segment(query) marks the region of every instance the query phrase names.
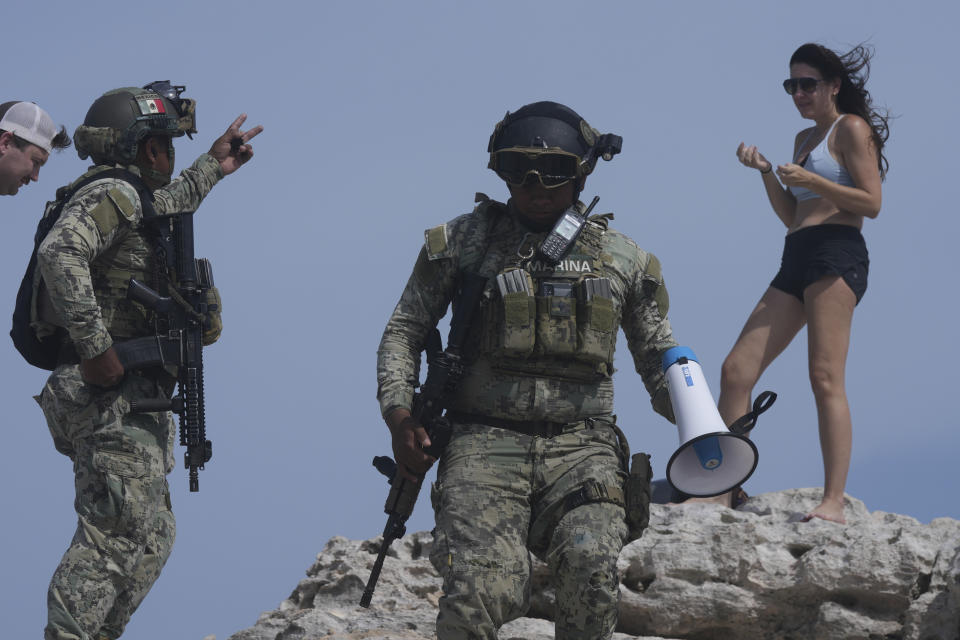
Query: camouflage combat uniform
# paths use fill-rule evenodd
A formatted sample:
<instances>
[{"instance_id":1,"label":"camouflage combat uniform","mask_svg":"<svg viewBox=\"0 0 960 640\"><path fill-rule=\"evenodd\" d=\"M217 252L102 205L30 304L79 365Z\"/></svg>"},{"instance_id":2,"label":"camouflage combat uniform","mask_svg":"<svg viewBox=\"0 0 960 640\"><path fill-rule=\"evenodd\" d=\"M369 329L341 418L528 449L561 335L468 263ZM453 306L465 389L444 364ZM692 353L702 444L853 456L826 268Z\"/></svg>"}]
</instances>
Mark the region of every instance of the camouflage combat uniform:
<instances>
[{"instance_id":1,"label":"camouflage combat uniform","mask_svg":"<svg viewBox=\"0 0 960 640\"><path fill-rule=\"evenodd\" d=\"M608 216L593 216L572 250L555 269L535 258L522 264L529 291L501 293L495 276L516 269L547 235L525 229L506 205L483 199L475 211L426 232L426 242L400 300L386 328L378 352L378 397L383 415L410 406L425 337L455 300L458 272L471 269L489 278L480 313L464 351L467 372L450 406L454 434L441 459L432 496L437 517L431 558L444 580L437 629L440 639L496 638L499 626L524 614L528 605L531 569L528 549L548 563L557 584L556 638L610 638L616 624L619 595L616 561L627 535L621 489L625 475L624 452L613 417L612 363L618 327L622 326L637 369L658 412L673 420L660 361L660 353L676 344L666 317L668 302L657 259L623 235L607 227ZM594 295L587 301L585 280L605 277L610 287L591 287Z\"/></svg>"},{"instance_id":2,"label":"camouflage combat uniform","mask_svg":"<svg viewBox=\"0 0 960 640\"><path fill-rule=\"evenodd\" d=\"M113 342L155 333L146 309L125 298L130 276L147 283L155 282L153 247L142 232L143 209L137 191L126 181L107 177L84 186L71 199L38 250L38 262L46 292L38 296L36 328L50 332L55 324L65 328L69 336L62 364L54 370L38 398L57 449L73 461L76 488L75 507L79 517L77 530L50 583L46 640L119 638L129 619L159 575L171 549L176 529L165 475L173 469L174 424L170 412L129 414L131 400L169 397L174 383L167 375L128 372L119 386L105 390L82 381L76 358L88 359L103 353ZM218 162L206 153L168 185L154 192L157 213L194 210L223 174ZM97 166L79 179L109 167ZM126 167L138 175L137 167Z\"/></svg>"}]
</instances>

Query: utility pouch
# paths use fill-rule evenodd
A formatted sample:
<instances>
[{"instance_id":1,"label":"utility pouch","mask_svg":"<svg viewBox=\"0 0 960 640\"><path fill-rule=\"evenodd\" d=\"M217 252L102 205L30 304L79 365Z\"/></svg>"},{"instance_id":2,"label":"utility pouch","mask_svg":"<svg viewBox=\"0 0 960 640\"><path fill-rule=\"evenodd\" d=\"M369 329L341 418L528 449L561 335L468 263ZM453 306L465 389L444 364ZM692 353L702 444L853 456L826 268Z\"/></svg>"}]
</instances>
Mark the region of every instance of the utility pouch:
<instances>
[{"instance_id":1,"label":"utility pouch","mask_svg":"<svg viewBox=\"0 0 960 640\"><path fill-rule=\"evenodd\" d=\"M202 341L203 346L209 346L218 340L222 332L222 304L219 292L213 281L212 265L208 259L199 257L196 261L199 284L203 289L203 308L202 313L204 317Z\"/></svg>"},{"instance_id":2,"label":"utility pouch","mask_svg":"<svg viewBox=\"0 0 960 640\"><path fill-rule=\"evenodd\" d=\"M584 360L600 363L612 363L616 340L616 325L613 296L609 277L587 277L578 282L578 352Z\"/></svg>"},{"instance_id":3,"label":"utility pouch","mask_svg":"<svg viewBox=\"0 0 960 640\"><path fill-rule=\"evenodd\" d=\"M649 455L643 452L632 455L630 471L624 483L624 493L626 517L628 528L628 541L633 541L639 539L649 522L650 497L652 472Z\"/></svg>"},{"instance_id":4,"label":"utility pouch","mask_svg":"<svg viewBox=\"0 0 960 640\"><path fill-rule=\"evenodd\" d=\"M504 271L497 275L496 279L502 303L502 317L497 318L496 325L500 327L497 343L499 354L510 357L527 357L533 352L535 341L535 322L536 302L532 278L528 272L519 268L512 268Z\"/></svg>"},{"instance_id":5,"label":"utility pouch","mask_svg":"<svg viewBox=\"0 0 960 640\"><path fill-rule=\"evenodd\" d=\"M575 284L569 281L542 281L536 301L537 320L536 327L536 340L538 352L547 355L571 355L577 350L577 301Z\"/></svg>"},{"instance_id":6,"label":"utility pouch","mask_svg":"<svg viewBox=\"0 0 960 640\"><path fill-rule=\"evenodd\" d=\"M223 326L222 321L222 305L219 290L215 287L211 287L204 292L204 300L207 310L205 317L202 344L208 346L216 342L221 335Z\"/></svg>"}]
</instances>

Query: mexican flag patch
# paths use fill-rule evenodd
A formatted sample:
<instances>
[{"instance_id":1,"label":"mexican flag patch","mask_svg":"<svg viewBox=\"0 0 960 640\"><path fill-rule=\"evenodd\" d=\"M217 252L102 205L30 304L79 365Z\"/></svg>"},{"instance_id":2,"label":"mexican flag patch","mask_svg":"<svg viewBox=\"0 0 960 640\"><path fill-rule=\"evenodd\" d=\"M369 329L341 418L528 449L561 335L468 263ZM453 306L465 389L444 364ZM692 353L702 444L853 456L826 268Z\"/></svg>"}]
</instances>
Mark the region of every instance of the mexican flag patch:
<instances>
[{"instance_id":1,"label":"mexican flag patch","mask_svg":"<svg viewBox=\"0 0 960 640\"><path fill-rule=\"evenodd\" d=\"M142 98L138 98L137 102L140 109L141 113L145 115L150 114L161 114L165 113L165 108L162 99Z\"/></svg>"}]
</instances>

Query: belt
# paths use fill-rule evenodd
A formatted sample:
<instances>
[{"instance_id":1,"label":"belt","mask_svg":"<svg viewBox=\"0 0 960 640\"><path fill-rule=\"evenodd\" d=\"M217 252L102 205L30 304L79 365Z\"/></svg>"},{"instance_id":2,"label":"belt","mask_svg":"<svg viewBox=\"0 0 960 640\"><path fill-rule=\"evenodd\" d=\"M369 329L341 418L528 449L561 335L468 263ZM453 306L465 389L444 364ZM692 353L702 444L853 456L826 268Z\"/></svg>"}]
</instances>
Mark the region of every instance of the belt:
<instances>
[{"instance_id":1,"label":"belt","mask_svg":"<svg viewBox=\"0 0 960 640\"><path fill-rule=\"evenodd\" d=\"M481 424L512 431L526 435L547 438L555 437L584 423L588 428L592 428L594 418L590 417L571 422L557 422L541 420L513 420L493 417L477 414L455 411L448 411L445 417L455 422Z\"/></svg>"}]
</instances>

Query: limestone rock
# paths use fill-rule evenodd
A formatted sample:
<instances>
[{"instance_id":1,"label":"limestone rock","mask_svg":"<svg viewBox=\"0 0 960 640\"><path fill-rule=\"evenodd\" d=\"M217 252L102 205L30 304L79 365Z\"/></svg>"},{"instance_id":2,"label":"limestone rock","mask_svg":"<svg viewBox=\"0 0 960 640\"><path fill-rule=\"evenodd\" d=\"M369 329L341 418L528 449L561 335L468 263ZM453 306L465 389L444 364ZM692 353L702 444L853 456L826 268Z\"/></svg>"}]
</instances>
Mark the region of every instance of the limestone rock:
<instances>
[{"instance_id":1,"label":"limestone rock","mask_svg":"<svg viewBox=\"0 0 960 640\"><path fill-rule=\"evenodd\" d=\"M847 497L847 526L820 521L800 522L801 517L819 501L820 489L799 489L755 496L735 511L711 504L653 505L649 530L622 551L619 561L622 580L619 628L614 639L727 639L731 640L885 638L908 640L960 640L960 521L941 517L924 526L909 516L868 511L861 501ZM291 595L275 610L263 614L254 627L234 634L229 640L419 640L435 637L435 620L442 581L427 559L432 536L424 532L409 534L392 545L369 610L358 606L380 539L357 541L333 537ZM555 600L544 565L536 563L529 616L509 623L499 631L502 640L547 640L553 638L552 614Z\"/></svg>"},{"instance_id":2,"label":"limestone rock","mask_svg":"<svg viewBox=\"0 0 960 640\"><path fill-rule=\"evenodd\" d=\"M625 548L620 559L622 586L620 629L628 633L651 633L680 637L724 637L744 639L793 638L902 638L906 640L960 638L960 623L958 555L960 551L960 521L943 518L924 525L907 516L879 512L869 513L861 501L846 497L847 526L816 520L804 524L799 519L819 501L820 489L804 489L755 496L737 511L701 504L688 504L659 509L644 537Z\"/></svg>"}]
</instances>

